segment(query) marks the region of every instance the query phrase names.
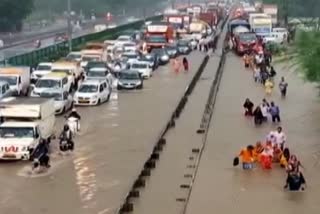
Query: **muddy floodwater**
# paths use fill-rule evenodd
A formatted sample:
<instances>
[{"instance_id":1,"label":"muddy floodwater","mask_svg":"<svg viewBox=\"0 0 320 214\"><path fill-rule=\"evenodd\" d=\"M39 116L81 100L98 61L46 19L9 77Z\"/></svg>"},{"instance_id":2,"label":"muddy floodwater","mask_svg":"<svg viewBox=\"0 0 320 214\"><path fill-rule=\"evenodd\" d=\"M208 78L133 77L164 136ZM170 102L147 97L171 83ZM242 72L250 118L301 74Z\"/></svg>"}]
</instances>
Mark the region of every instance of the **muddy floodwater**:
<instances>
[{"instance_id":1,"label":"muddy floodwater","mask_svg":"<svg viewBox=\"0 0 320 214\"><path fill-rule=\"evenodd\" d=\"M169 66L159 68L151 79L145 82L145 87L142 91L114 92L110 102L97 107L78 108L83 118L81 122L82 129L80 134L76 139L76 150L73 155L61 157L53 147L52 166L49 173L36 177L30 177L27 172L31 163L21 162L0 162L0 182L2 186L0 194L0 213L23 214L55 214L59 213L96 214L114 213L121 203L152 149L157 138L195 71L199 66L204 55L200 53L192 53L189 58L191 62L192 72L175 75ZM278 127L270 123L256 128L252 121L243 116L243 101L248 97L256 104L260 104L265 95L262 86L253 82L251 70L245 70L239 57L229 53L226 64L208 136L207 144L200 163L199 169L187 208L187 214L216 212L227 214L237 213L242 214L248 213L248 209L263 214L318 214L320 209L319 199L320 191L320 144L319 140L320 106L317 89L312 85L305 82L283 65L276 66L277 73L276 86L272 95L266 98L270 101L274 101L280 106L282 121L281 125L288 138L287 144L293 153L297 154L304 166L303 170L307 181L307 188L305 192L289 193L283 190L286 176L285 172L275 165L271 171L263 171L259 167L249 172L245 172L241 169L232 167L232 159L246 144L253 144L258 140L263 140L269 131ZM165 175L172 176L180 183L180 174L169 172L176 167L185 166L185 162L176 158L187 158L191 150L201 138L194 137L192 144L185 144L187 149L180 151L179 138L182 146L188 139L176 135L187 132L194 133L201 119L205 100L194 96L202 96L206 98L209 87L208 79L212 80L211 68L213 73L217 62L211 61L208 66L185 111L193 115L189 118L182 118L176 129L170 134L168 139L175 140L164 157L164 161L151 177L150 187L156 183L156 187L146 191L144 197L152 197L151 203L154 208L146 204L146 210L153 210L152 214L175 214L175 210L182 210L173 208L168 213L168 206L158 202L165 195L151 194L155 189L166 191L169 187L173 189L176 185L167 185L171 180ZM277 85L281 76L285 76L289 84L287 99L281 99ZM65 120L59 116L57 130L61 128ZM165 198L175 202L177 195ZM163 179L152 180L154 176L164 176ZM145 203L140 200L138 208L143 208ZM173 155L175 150L180 155ZM174 163L170 168L170 162Z\"/></svg>"},{"instance_id":2,"label":"muddy floodwater","mask_svg":"<svg viewBox=\"0 0 320 214\"><path fill-rule=\"evenodd\" d=\"M145 81L143 90L126 91L114 92L109 103L105 103L98 107L77 107L82 117L80 135L76 137L76 152L70 156L59 156L55 147L52 156L52 167L47 174L37 177L29 177L27 172L30 171L30 163L22 162L0 162L0 182L2 187L0 193L0 213L23 214L55 214L59 213L94 214L114 213L120 205L151 152L157 138L191 79L194 72L199 66L205 55L198 53L191 53L189 57L191 64L191 72L175 74L169 65L161 67L154 72L154 76L150 79ZM57 123L57 130L61 129L65 119L59 116ZM56 140L53 147L57 146Z\"/></svg>"},{"instance_id":3,"label":"muddy floodwater","mask_svg":"<svg viewBox=\"0 0 320 214\"><path fill-rule=\"evenodd\" d=\"M267 214L271 213L278 214L297 214L301 213L318 214L320 209L319 197L320 193L320 143L319 139L320 109L320 104L317 90L314 85L306 83L293 72L288 72L288 67L281 65L276 66L277 73L275 90L271 97L265 97L270 101L275 101L280 107L282 121L281 125L287 136L287 145L300 159L304 167L303 171L307 181L307 190L303 192L290 193L283 190L286 177L284 170L275 165L271 171L263 171L258 167L252 171L246 172L239 168L232 168L232 160L242 148L249 144L254 144L258 140L263 140L268 132L278 126L268 123L256 128L251 120L244 117L242 107L244 100L248 97L256 104L260 104L265 95L261 85L254 83L251 71L245 69L239 57L229 54L227 60L215 109L209 132L207 145L201 161L197 177L193 189L187 211L188 214L201 213L207 213L213 210L218 213L236 213L241 214L250 213L248 209L254 213ZM285 77L289 84L287 98L282 100L277 86L281 75Z\"/></svg>"}]
</instances>

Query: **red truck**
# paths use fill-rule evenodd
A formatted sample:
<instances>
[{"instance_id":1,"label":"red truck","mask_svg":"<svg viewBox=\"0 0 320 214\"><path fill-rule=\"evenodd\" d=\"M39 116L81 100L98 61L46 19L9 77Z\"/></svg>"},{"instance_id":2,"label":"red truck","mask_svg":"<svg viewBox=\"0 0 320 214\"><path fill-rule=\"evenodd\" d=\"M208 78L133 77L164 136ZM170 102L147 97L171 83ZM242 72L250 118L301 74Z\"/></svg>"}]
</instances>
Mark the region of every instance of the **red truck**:
<instances>
[{"instance_id":1,"label":"red truck","mask_svg":"<svg viewBox=\"0 0 320 214\"><path fill-rule=\"evenodd\" d=\"M212 12L203 12L199 14L199 18L200 20L205 22L211 27L215 26L217 23L217 18L216 13Z\"/></svg>"},{"instance_id":2,"label":"red truck","mask_svg":"<svg viewBox=\"0 0 320 214\"><path fill-rule=\"evenodd\" d=\"M159 23L153 23L147 26L145 38L146 46L148 51L150 51L154 48L160 48L164 47L167 43L172 42L174 38L174 30L173 26L167 23L163 22Z\"/></svg>"}]
</instances>

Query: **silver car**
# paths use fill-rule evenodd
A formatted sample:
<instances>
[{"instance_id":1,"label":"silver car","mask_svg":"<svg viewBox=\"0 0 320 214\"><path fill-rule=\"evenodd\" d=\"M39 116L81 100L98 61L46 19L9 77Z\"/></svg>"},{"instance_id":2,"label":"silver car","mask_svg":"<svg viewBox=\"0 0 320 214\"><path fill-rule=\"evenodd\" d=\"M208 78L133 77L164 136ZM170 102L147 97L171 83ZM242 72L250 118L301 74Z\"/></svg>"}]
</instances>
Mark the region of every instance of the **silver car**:
<instances>
[{"instance_id":1,"label":"silver car","mask_svg":"<svg viewBox=\"0 0 320 214\"><path fill-rule=\"evenodd\" d=\"M138 71L130 70L124 70L119 73L118 83L117 88L118 90L127 89L142 89L143 87L143 79L139 73Z\"/></svg>"}]
</instances>

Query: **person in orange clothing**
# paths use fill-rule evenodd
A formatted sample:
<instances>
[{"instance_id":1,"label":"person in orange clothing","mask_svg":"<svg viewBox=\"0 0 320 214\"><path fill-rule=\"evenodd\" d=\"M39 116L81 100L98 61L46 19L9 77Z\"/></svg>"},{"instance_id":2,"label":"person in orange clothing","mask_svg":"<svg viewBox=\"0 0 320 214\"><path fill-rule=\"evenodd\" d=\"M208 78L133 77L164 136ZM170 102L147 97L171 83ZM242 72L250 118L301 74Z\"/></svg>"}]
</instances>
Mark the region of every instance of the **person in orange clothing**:
<instances>
[{"instance_id":1,"label":"person in orange clothing","mask_svg":"<svg viewBox=\"0 0 320 214\"><path fill-rule=\"evenodd\" d=\"M254 151L254 147L252 145L248 145L246 148L241 150L239 155L237 156L240 157L241 157L243 169L246 170L251 169L253 168L254 158L254 154L253 156Z\"/></svg>"},{"instance_id":2,"label":"person in orange clothing","mask_svg":"<svg viewBox=\"0 0 320 214\"><path fill-rule=\"evenodd\" d=\"M282 155L282 151L280 147L279 148L278 144L274 144L273 149L273 162L276 163L280 163Z\"/></svg>"},{"instance_id":3,"label":"person in orange clothing","mask_svg":"<svg viewBox=\"0 0 320 214\"><path fill-rule=\"evenodd\" d=\"M255 163L256 162L260 162L260 157L262 153L264 150L264 148L261 142L259 141L258 141L255 146L254 149L253 154Z\"/></svg>"},{"instance_id":4,"label":"person in orange clothing","mask_svg":"<svg viewBox=\"0 0 320 214\"><path fill-rule=\"evenodd\" d=\"M269 140L269 142L267 142L263 152L261 153L261 157L260 162L263 169L272 169L273 152L272 144Z\"/></svg>"}]
</instances>

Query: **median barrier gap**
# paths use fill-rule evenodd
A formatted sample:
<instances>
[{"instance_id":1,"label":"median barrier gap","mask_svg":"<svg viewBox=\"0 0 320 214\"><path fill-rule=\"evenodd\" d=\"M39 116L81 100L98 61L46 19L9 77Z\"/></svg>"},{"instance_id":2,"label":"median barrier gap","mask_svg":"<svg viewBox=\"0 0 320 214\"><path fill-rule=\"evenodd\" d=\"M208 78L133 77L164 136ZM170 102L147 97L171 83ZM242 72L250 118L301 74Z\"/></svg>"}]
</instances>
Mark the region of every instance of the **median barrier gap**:
<instances>
[{"instance_id":1,"label":"median barrier gap","mask_svg":"<svg viewBox=\"0 0 320 214\"><path fill-rule=\"evenodd\" d=\"M160 158L160 156L161 152L163 148L161 147L167 143L168 143L165 138L165 136L169 130L171 126L172 118L178 118L177 115L178 111L180 115L183 108L182 105L185 105L187 101L188 91L192 92L191 88L195 87L196 80L197 81L198 81L204 69L208 62L209 58L209 56L205 56L201 64L190 82L187 87L187 89L177 103L176 107L175 107L173 112L169 118L163 129L160 133L158 137L154 146L154 148L149 157L143 165L142 169L138 174L138 178L147 171L147 176L151 176L151 170L155 168L156 168L156 160L150 158L152 154L156 152L160 155L156 158ZM121 204L116 213L119 214L123 214L128 202L127 198L131 198L129 193L136 189L135 188L135 181L138 179L135 179L133 184L130 189L126 195L124 200ZM134 203L130 202L130 210L133 210L133 204ZM159 147L160 145L161 149Z\"/></svg>"}]
</instances>

